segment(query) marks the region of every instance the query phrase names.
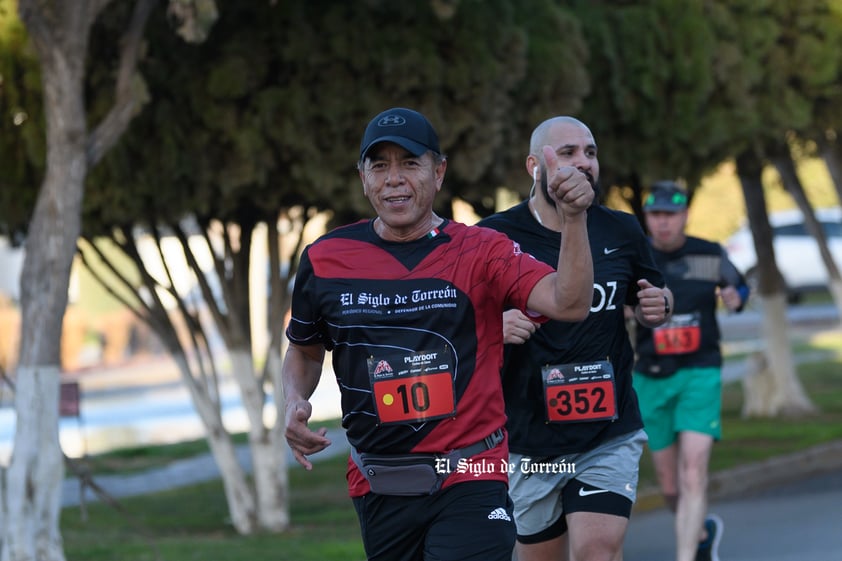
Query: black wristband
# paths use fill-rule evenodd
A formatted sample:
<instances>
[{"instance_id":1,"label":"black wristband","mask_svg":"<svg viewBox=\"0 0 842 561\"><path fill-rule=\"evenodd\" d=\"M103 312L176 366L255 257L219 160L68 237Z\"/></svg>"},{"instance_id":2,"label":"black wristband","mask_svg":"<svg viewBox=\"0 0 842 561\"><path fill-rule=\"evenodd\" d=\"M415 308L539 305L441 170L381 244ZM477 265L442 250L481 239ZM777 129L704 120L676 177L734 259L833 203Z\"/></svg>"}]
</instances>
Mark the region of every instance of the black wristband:
<instances>
[{"instance_id":1,"label":"black wristband","mask_svg":"<svg viewBox=\"0 0 842 561\"><path fill-rule=\"evenodd\" d=\"M667 297L668 296L664 296L664 313L665 317L669 315L670 315L671 309L669 301Z\"/></svg>"}]
</instances>

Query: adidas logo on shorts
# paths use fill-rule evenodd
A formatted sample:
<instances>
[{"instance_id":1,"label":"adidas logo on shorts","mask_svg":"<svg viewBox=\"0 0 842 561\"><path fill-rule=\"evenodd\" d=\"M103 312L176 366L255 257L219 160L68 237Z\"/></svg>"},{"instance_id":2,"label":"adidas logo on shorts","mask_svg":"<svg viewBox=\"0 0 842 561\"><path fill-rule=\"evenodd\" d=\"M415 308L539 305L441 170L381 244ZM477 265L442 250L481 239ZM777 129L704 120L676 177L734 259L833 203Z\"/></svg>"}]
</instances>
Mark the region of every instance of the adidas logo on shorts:
<instances>
[{"instance_id":1,"label":"adidas logo on shorts","mask_svg":"<svg viewBox=\"0 0 842 561\"><path fill-rule=\"evenodd\" d=\"M496 519L508 521L512 521L511 517L507 513L504 508L497 508L488 515L488 519L492 520Z\"/></svg>"}]
</instances>

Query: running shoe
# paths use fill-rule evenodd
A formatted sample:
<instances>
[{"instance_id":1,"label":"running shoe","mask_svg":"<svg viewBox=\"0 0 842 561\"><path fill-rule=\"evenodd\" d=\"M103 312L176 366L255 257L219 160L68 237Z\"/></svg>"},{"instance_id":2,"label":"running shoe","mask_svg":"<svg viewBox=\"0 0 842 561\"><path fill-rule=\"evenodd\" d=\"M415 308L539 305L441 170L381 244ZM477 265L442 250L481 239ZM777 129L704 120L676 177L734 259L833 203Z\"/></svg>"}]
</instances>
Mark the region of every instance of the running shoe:
<instances>
[{"instance_id":1,"label":"running shoe","mask_svg":"<svg viewBox=\"0 0 842 561\"><path fill-rule=\"evenodd\" d=\"M696 555L695 561L720 561L718 554L718 550L722 535L724 531L724 524L721 518L714 514L709 514L705 520L704 525L707 532L707 538L699 544Z\"/></svg>"}]
</instances>

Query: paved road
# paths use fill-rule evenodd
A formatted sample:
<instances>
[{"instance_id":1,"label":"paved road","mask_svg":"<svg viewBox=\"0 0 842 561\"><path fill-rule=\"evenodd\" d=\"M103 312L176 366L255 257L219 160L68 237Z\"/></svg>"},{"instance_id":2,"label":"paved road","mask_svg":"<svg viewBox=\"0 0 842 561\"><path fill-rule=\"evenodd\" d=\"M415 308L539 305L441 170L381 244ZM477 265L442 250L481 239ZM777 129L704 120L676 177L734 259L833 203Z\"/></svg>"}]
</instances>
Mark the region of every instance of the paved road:
<instances>
[{"instance_id":1,"label":"paved road","mask_svg":"<svg viewBox=\"0 0 842 561\"><path fill-rule=\"evenodd\" d=\"M720 515L726 524L720 548L720 556L723 561L842 561L842 517L838 506L842 503L842 469L783 486L777 486L747 498L714 502L710 510ZM663 509L632 516L624 550L624 561L674 561L674 539L671 514Z\"/></svg>"}]
</instances>

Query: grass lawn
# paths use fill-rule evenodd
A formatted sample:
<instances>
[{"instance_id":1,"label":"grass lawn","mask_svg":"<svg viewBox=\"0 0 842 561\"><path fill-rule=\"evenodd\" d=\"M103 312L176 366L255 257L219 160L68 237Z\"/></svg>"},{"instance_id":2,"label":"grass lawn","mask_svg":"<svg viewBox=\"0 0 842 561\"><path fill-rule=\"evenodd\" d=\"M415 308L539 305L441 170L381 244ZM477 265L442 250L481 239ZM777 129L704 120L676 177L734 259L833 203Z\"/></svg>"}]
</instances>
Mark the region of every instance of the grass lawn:
<instances>
[{"instance_id":1,"label":"grass lawn","mask_svg":"<svg viewBox=\"0 0 842 561\"><path fill-rule=\"evenodd\" d=\"M218 481L147 496L122 500L123 512L99 503L87 505L87 520L83 521L79 507L65 509L62 514L61 525L67 559L91 561L176 561L205 560L209 561L358 560L365 558L359 535L359 526L344 483L345 457L319 462L311 473L298 468L290 470L291 514L295 526L285 535L239 536L226 521L227 510L222 487Z\"/></svg>"},{"instance_id":2,"label":"grass lawn","mask_svg":"<svg viewBox=\"0 0 842 561\"><path fill-rule=\"evenodd\" d=\"M79 507L64 509L61 522L66 556L70 560L101 561L178 561L201 560L215 561L352 560L364 559L357 520L346 490L344 474L347 459L340 457L317 463L312 473L296 468L290 470L291 516L294 526L284 535L238 536L226 521L227 509L221 484L213 482L147 496L121 500L122 512L100 503L88 505L86 522ZM792 452L825 442L842 439L842 357L799 366L800 378L808 394L820 411L816 415L795 419L741 419L742 387L736 383L728 384L723 391L723 440L715 445L711 462L712 472ZM176 445L116 452L91 459L93 473L146 467L207 450L203 441ZM641 488L655 484L650 458L647 450L641 463ZM833 336L828 340L814 340L815 348L837 347L840 336Z\"/></svg>"}]
</instances>

